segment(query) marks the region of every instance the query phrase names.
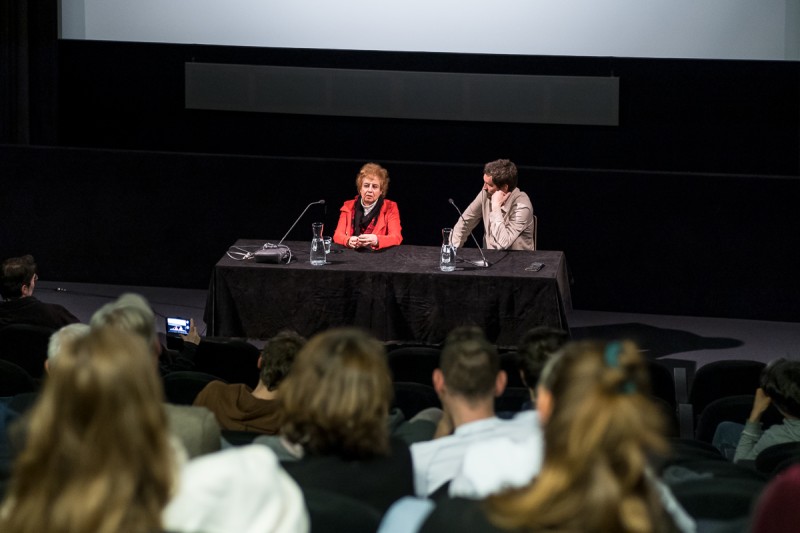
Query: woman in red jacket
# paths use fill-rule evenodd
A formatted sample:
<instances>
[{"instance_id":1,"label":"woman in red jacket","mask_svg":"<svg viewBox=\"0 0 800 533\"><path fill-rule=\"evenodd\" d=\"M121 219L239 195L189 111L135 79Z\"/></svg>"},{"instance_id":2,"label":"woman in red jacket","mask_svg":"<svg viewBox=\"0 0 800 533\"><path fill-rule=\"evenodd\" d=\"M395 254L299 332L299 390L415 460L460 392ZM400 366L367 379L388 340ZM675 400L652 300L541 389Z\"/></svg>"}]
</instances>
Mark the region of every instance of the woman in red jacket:
<instances>
[{"instance_id":1,"label":"woman in red jacket","mask_svg":"<svg viewBox=\"0 0 800 533\"><path fill-rule=\"evenodd\" d=\"M360 170L357 176L356 183L359 194L352 200L345 201L340 211L340 216L333 241L348 248L359 249L363 248L376 250L398 245L402 242L402 230L399 211L396 203L385 198L389 182L388 171L376 163L367 163Z\"/></svg>"}]
</instances>

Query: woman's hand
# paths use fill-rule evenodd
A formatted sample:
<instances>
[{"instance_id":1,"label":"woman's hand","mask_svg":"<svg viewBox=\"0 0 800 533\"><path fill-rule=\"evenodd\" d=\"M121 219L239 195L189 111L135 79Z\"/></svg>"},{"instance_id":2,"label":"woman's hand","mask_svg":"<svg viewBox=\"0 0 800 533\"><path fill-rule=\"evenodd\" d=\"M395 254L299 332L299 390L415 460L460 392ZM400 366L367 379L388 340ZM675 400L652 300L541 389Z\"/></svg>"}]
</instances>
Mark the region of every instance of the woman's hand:
<instances>
[{"instance_id":1,"label":"woman's hand","mask_svg":"<svg viewBox=\"0 0 800 533\"><path fill-rule=\"evenodd\" d=\"M376 247L378 243L378 239L377 235L371 234L363 234L358 237L358 241L361 246L365 247L367 246Z\"/></svg>"},{"instance_id":2,"label":"woman's hand","mask_svg":"<svg viewBox=\"0 0 800 533\"><path fill-rule=\"evenodd\" d=\"M355 236L353 236L349 238L347 242L347 246L350 248L358 248L360 244L359 239L359 237Z\"/></svg>"}]
</instances>

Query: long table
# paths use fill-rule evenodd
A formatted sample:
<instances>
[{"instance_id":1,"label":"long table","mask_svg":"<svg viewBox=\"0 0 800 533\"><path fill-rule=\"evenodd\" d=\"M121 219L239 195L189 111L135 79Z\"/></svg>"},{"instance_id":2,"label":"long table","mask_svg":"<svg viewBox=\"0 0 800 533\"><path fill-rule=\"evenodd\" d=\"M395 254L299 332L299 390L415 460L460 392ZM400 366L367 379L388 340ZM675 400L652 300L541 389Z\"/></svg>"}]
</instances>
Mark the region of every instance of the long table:
<instances>
[{"instance_id":1,"label":"long table","mask_svg":"<svg viewBox=\"0 0 800 533\"><path fill-rule=\"evenodd\" d=\"M478 249L470 248L460 250L456 271L439 271L439 247L403 245L375 252L350 250L334 245L326 265L313 267L309 261L310 242L286 242L294 259L288 264L257 263L251 258L242 260L225 254L214 267L206 302L205 317L209 335L255 339L267 339L284 329L292 329L307 337L326 329L339 326L360 326L384 341L410 341L433 344L440 344L450 330L459 325L473 324L483 327L489 339L500 346L515 346L523 333L531 327L545 325L567 329L567 313L572 308L565 255L559 251L484 251L490 267L478 267L465 260L480 260ZM266 241L240 239L228 250L236 252L259 250ZM534 261L544 263L545 267L536 273L525 269Z\"/></svg>"}]
</instances>

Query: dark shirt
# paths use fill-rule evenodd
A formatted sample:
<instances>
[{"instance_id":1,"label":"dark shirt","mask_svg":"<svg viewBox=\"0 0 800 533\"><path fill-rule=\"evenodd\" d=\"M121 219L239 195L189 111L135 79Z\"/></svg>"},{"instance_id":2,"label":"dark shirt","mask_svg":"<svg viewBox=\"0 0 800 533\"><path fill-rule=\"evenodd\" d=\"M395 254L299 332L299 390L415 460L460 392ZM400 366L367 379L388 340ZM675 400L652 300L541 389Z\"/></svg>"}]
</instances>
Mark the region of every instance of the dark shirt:
<instances>
[{"instance_id":1,"label":"dark shirt","mask_svg":"<svg viewBox=\"0 0 800 533\"><path fill-rule=\"evenodd\" d=\"M314 488L332 491L352 497L374 507L382 514L400 497L414 495L413 474L411 456L408 445L399 439L391 438L391 454L387 457L378 457L367 460L348 461L336 456L317 456L309 455L298 461L283 461L282 465L295 480L301 488Z\"/></svg>"},{"instance_id":2,"label":"dark shirt","mask_svg":"<svg viewBox=\"0 0 800 533\"><path fill-rule=\"evenodd\" d=\"M0 328L12 324L26 324L59 329L66 325L79 322L78 318L71 314L67 309L60 305L42 302L33 296L29 296L0 302Z\"/></svg>"}]
</instances>

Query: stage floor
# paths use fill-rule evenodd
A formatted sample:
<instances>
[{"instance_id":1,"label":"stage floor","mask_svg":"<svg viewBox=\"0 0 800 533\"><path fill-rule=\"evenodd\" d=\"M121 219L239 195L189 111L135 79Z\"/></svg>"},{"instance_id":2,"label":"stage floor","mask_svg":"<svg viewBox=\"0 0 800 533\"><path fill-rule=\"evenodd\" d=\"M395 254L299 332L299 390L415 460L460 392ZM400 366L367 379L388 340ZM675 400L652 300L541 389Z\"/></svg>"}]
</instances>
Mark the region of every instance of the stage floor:
<instances>
[{"instance_id":1,"label":"stage floor","mask_svg":"<svg viewBox=\"0 0 800 533\"><path fill-rule=\"evenodd\" d=\"M573 310L567 315L573 339L588 338L633 338L653 359L668 358L694 361L698 367L709 362L726 359L747 359L767 362L778 357L800 358L800 323L662 315L639 314L578 310ZM163 335L165 316L194 318L202 335L206 329L203 319L207 291L175 288L109 285L62 282L58 283L41 280L37 283L35 295L41 300L63 305L85 323L100 306L127 292L136 292L147 298L156 314L158 331ZM259 347L261 341L250 340Z\"/></svg>"}]
</instances>

